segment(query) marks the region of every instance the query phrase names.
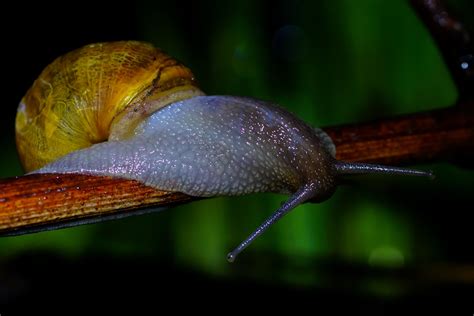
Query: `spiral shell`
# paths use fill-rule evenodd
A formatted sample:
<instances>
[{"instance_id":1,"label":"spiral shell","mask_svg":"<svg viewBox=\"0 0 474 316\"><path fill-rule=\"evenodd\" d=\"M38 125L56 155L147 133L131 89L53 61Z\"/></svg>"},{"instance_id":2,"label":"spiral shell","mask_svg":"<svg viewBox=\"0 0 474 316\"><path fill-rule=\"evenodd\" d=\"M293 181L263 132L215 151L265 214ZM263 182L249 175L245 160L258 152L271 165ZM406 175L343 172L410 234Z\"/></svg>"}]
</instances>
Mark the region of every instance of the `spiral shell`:
<instances>
[{"instance_id":1,"label":"spiral shell","mask_svg":"<svg viewBox=\"0 0 474 316\"><path fill-rule=\"evenodd\" d=\"M150 44L136 41L124 41L93 44L77 49L58 58L46 67L20 102L16 118L16 139L19 155L25 171L32 171L73 151L108 140L124 139L131 135L135 126L145 117L162 107L173 102L203 94L198 88L193 75L189 69Z\"/></svg>"}]
</instances>

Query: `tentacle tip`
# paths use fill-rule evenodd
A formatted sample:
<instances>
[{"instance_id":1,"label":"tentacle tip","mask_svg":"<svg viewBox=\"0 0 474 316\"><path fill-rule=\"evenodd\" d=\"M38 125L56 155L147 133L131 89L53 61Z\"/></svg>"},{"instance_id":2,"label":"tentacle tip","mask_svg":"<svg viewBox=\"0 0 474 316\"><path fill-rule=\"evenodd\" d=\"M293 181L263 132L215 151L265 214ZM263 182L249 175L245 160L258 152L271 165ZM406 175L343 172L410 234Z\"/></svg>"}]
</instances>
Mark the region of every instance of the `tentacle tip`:
<instances>
[{"instance_id":1,"label":"tentacle tip","mask_svg":"<svg viewBox=\"0 0 474 316\"><path fill-rule=\"evenodd\" d=\"M234 262L236 258L236 254L235 254L232 252L231 252L227 254L227 260L229 263L233 263Z\"/></svg>"}]
</instances>

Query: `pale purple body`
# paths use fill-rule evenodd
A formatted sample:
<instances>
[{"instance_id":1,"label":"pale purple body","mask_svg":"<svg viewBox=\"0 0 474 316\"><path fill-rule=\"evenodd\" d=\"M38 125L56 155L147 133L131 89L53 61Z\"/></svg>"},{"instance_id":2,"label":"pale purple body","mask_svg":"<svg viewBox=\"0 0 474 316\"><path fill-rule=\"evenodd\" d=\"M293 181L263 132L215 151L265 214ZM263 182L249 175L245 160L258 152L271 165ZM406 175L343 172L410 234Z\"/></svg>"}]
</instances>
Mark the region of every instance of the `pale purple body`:
<instances>
[{"instance_id":1,"label":"pale purple body","mask_svg":"<svg viewBox=\"0 0 474 316\"><path fill-rule=\"evenodd\" d=\"M162 190L182 192L194 196L238 195L259 192L294 193L306 183L317 182L321 194L332 191L334 186L334 172L332 171L334 147L328 136L321 130L312 128L288 112L269 103L248 98L225 96L201 96L174 103L153 114L137 127L134 137L128 140L104 142L83 150L75 151L36 172L82 173L114 176L138 180L148 185Z\"/></svg>"}]
</instances>

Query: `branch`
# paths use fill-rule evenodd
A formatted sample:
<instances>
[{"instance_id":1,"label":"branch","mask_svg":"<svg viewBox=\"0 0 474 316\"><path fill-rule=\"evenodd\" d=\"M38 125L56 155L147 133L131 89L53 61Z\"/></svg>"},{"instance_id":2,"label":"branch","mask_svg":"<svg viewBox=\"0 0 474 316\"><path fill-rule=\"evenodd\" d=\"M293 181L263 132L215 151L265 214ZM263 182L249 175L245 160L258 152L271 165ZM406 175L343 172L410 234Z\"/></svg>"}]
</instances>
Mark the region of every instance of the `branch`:
<instances>
[{"instance_id":1,"label":"branch","mask_svg":"<svg viewBox=\"0 0 474 316\"><path fill-rule=\"evenodd\" d=\"M446 9L440 0L411 0L412 7L429 30L439 49L443 56L444 60L448 67L458 89L461 98L470 99L474 99L474 46L472 38L461 22L450 13Z\"/></svg>"},{"instance_id":2,"label":"branch","mask_svg":"<svg viewBox=\"0 0 474 316\"><path fill-rule=\"evenodd\" d=\"M118 218L136 214L143 214L138 209L164 206L170 207L175 204L190 201L191 197L184 194L161 191L143 185L138 182L108 177L101 177L76 174L38 174L0 180L0 234L20 234L37 231L72 226L109 219Z\"/></svg>"},{"instance_id":3,"label":"branch","mask_svg":"<svg viewBox=\"0 0 474 316\"><path fill-rule=\"evenodd\" d=\"M325 130L335 142L337 149L337 158L341 160L368 162L395 165L401 165L447 161L454 162L464 162L466 157L471 157L474 152L474 102L465 102L461 106L418 113L360 124L330 127Z\"/></svg>"},{"instance_id":4,"label":"branch","mask_svg":"<svg viewBox=\"0 0 474 316\"><path fill-rule=\"evenodd\" d=\"M184 194L158 191L134 181L102 177L70 174L66 175L46 174L48 175L32 175L0 180L0 233L23 233L42 229L46 227L57 228L63 226L67 226L136 214L141 214L140 208L166 207L192 201L197 199ZM473 105L427 112L361 124L326 128L325 130L335 142L337 149L337 158L341 160L399 164L420 163L442 161L468 153L474 153L474 109Z\"/></svg>"}]
</instances>

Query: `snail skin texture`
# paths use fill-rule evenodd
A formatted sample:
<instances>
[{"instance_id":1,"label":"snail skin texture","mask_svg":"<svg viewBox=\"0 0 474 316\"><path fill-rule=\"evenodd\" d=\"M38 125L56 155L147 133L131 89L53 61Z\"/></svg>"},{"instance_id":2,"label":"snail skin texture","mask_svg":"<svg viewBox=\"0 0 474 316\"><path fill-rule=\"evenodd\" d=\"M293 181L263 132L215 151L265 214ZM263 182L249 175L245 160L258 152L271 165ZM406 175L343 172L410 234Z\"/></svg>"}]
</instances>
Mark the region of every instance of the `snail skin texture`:
<instances>
[{"instance_id":1,"label":"snail skin texture","mask_svg":"<svg viewBox=\"0 0 474 316\"><path fill-rule=\"evenodd\" d=\"M77 173L111 176L137 180L147 185L161 190L179 192L198 197L229 196L260 192L270 192L290 194L290 198L227 257L230 262L257 237L284 215L300 204L308 201L319 202L329 198L335 190L338 178L344 175L359 173L376 173L432 176L429 172L394 167L357 163L340 162L335 159L335 147L328 135L319 129L311 127L287 111L271 103L249 98L229 96L205 96L199 95L178 100L158 109L146 116L122 137L116 137L83 149L75 150L47 164L34 173ZM157 98L146 101L148 108L156 108L153 104Z\"/></svg>"}]
</instances>

